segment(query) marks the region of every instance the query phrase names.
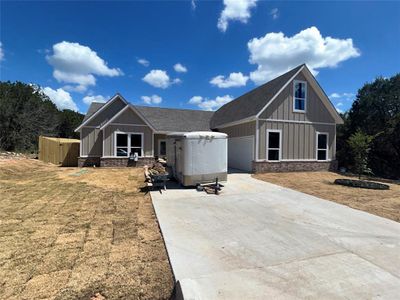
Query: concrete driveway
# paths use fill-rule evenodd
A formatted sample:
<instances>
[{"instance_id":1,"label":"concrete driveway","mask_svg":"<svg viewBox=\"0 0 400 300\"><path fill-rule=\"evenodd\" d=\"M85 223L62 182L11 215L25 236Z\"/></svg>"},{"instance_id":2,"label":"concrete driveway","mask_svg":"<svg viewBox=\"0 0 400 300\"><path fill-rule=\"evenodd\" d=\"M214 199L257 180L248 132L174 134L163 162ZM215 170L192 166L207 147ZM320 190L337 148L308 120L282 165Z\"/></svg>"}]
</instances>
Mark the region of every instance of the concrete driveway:
<instances>
[{"instance_id":1,"label":"concrete driveway","mask_svg":"<svg viewBox=\"0 0 400 300\"><path fill-rule=\"evenodd\" d=\"M176 280L180 282L185 299L370 299L375 298L398 299L400 292L400 223L386 219L295 191L254 179L248 174L231 174L221 195L217 196L186 189L172 189L162 193L155 192L151 194Z\"/></svg>"}]
</instances>

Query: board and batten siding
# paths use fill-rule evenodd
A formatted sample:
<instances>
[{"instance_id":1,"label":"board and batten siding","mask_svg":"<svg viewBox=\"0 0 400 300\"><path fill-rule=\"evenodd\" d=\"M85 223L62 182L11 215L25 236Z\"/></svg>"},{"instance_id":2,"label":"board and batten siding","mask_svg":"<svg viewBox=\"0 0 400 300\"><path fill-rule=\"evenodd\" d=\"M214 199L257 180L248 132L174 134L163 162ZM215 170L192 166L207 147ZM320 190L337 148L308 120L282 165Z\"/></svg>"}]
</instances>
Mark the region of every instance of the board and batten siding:
<instances>
[{"instance_id":1,"label":"board and batten siding","mask_svg":"<svg viewBox=\"0 0 400 300\"><path fill-rule=\"evenodd\" d=\"M89 126L99 126L104 124L117 114L122 109L126 106L126 105L128 105L118 98L112 103L108 105L105 109L101 111L89 121L86 125Z\"/></svg>"},{"instance_id":2,"label":"board and batten siding","mask_svg":"<svg viewBox=\"0 0 400 300\"><path fill-rule=\"evenodd\" d=\"M263 121L259 120L259 159L262 160L266 159L266 145L267 131L268 129L277 130L281 130L282 147L281 151L283 160L312 160L316 159L316 133L319 132L328 133L328 159L335 159L336 150L335 146L336 134L336 128L335 124L330 125L316 124L294 123L283 122Z\"/></svg>"},{"instance_id":3,"label":"board and batten siding","mask_svg":"<svg viewBox=\"0 0 400 300\"><path fill-rule=\"evenodd\" d=\"M255 135L255 121L251 121L253 122L249 122L241 124L223 128L220 128L219 131L228 135L228 138L231 137L253 136Z\"/></svg>"},{"instance_id":4,"label":"board and batten siding","mask_svg":"<svg viewBox=\"0 0 400 300\"><path fill-rule=\"evenodd\" d=\"M95 156L97 157L102 156L102 131L98 128L86 127L82 127L80 133L81 147L81 151L80 156L83 157L87 156L91 157Z\"/></svg>"},{"instance_id":5,"label":"board and batten siding","mask_svg":"<svg viewBox=\"0 0 400 300\"><path fill-rule=\"evenodd\" d=\"M261 119L269 119L288 120L303 121L314 122L335 123L334 119L322 101L309 83L307 83L306 111L305 113L293 112L293 97L294 89L292 80L288 85L266 109L259 117ZM304 75L301 73L296 76L295 80L307 81Z\"/></svg>"},{"instance_id":6,"label":"board and batten siding","mask_svg":"<svg viewBox=\"0 0 400 300\"><path fill-rule=\"evenodd\" d=\"M143 133L144 145L143 151L145 156L152 156L153 154L152 150L153 134L152 130L147 126L122 125L109 125L103 129L104 133L104 157L111 157L115 155L114 150L115 152L115 132L139 133Z\"/></svg>"}]
</instances>

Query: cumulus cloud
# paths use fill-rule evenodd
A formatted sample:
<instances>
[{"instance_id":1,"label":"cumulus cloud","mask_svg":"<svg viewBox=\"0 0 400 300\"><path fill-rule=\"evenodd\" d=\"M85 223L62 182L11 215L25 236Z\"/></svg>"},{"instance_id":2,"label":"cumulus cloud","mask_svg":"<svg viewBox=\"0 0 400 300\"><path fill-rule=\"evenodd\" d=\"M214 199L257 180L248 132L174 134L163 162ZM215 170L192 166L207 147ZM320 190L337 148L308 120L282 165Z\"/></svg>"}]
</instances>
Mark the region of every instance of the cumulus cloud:
<instances>
[{"instance_id":1,"label":"cumulus cloud","mask_svg":"<svg viewBox=\"0 0 400 300\"><path fill-rule=\"evenodd\" d=\"M276 33L272 32L267 34L263 37L251 39L248 43L248 47L250 54L249 63L258 65L256 70L250 73L250 79L257 84L263 83L305 62L314 75L318 75L318 69L329 67L336 67L339 63L354 57L360 56L360 51L354 46L352 38L344 39L335 38L328 36L324 38L316 27L310 27L290 37L285 36L282 32Z\"/></svg>"},{"instance_id":2,"label":"cumulus cloud","mask_svg":"<svg viewBox=\"0 0 400 300\"><path fill-rule=\"evenodd\" d=\"M331 99L338 100L342 100L349 101L354 100L355 94L353 93L336 93L336 92L329 95L330 100Z\"/></svg>"},{"instance_id":3,"label":"cumulus cloud","mask_svg":"<svg viewBox=\"0 0 400 300\"><path fill-rule=\"evenodd\" d=\"M203 110L209 111L213 111L217 109L223 105L233 100L234 99L232 96L228 95L223 95L225 96L218 96L214 99L203 98L202 96L194 96L189 100L189 104L192 104L197 106Z\"/></svg>"},{"instance_id":4,"label":"cumulus cloud","mask_svg":"<svg viewBox=\"0 0 400 300\"><path fill-rule=\"evenodd\" d=\"M3 59L4 61L4 53L2 45L2 42L0 42L0 63Z\"/></svg>"},{"instance_id":5,"label":"cumulus cloud","mask_svg":"<svg viewBox=\"0 0 400 300\"><path fill-rule=\"evenodd\" d=\"M271 16L274 20L278 18L279 16L279 12L278 8L273 8L272 10L271 8L270 14Z\"/></svg>"},{"instance_id":6,"label":"cumulus cloud","mask_svg":"<svg viewBox=\"0 0 400 300\"><path fill-rule=\"evenodd\" d=\"M153 96L142 96L141 98L145 103L150 105L153 104L160 104L162 102L162 98L160 96L156 95L151 95Z\"/></svg>"},{"instance_id":7,"label":"cumulus cloud","mask_svg":"<svg viewBox=\"0 0 400 300\"><path fill-rule=\"evenodd\" d=\"M64 109L69 109L74 111L78 111L78 108L76 104L73 100L70 94L61 88L55 90L49 87L46 87L41 90L50 98L50 99L57 107L57 108L61 110Z\"/></svg>"},{"instance_id":8,"label":"cumulus cloud","mask_svg":"<svg viewBox=\"0 0 400 300\"><path fill-rule=\"evenodd\" d=\"M96 84L96 80L95 75L100 76L107 76L111 77L123 75L122 71L117 68L109 68L104 60L97 55L97 53L90 48L79 44L80 43L73 43L64 41L53 45L53 53L46 56L47 61L54 68L53 75L57 81L76 85L77 91L85 91L88 86L92 86Z\"/></svg>"},{"instance_id":9,"label":"cumulus cloud","mask_svg":"<svg viewBox=\"0 0 400 300\"><path fill-rule=\"evenodd\" d=\"M179 83L182 81L178 78L172 80L169 76L166 71L160 70L152 70L142 78L143 81L155 87L165 89L169 87L169 86L173 84Z\"/></svg>"},{"instance_id":10,"label":"cumulus cloud","mask_svg":"<svg viewBox=\"0 0 400 300\"><path fill-rule=\"evenodd\" d=\"M89 96L85 96L82 100L85 104L89 105L93 102L98 102L102 103L106 102L107 98L101 95L87 95Z\"/></svg>"},{"instance_id":11,"label":"cumulus cloud","mask_svg":"<svg viewBox=\"0 0 400 300\"><path fill-rule=\"evenodd\" d=\"M240 72L234 73L236 72L232 73L226 78L222 75L219 75L211 79L210 82L211 84L216 86L220 88L224 88L237 87L245 86L249 78L249 77L244 75Z\"/></svg>"},{"instance_id":12,"label":"cumulus cloud","mask_svg":"<svg viewBox=\"0 0 400 300\"><path fill-rule=\"evenodd\" d=\"M252 16L250 12L251 8L255 7L258 0L224 0L224 8L218 20L217 26L222 32L226 31L228 27L229 21L233 20L234 21L239 21L243 23L247 23L248 19Z\"/></svg>"},{"instance_id":13,"label":"cumulus cloud","mask_svg":"<svg viewBox=\"0 0 400 300\"><path fill-rule=\"evenodd\" d=\"M150 64L151 63L147 60L143 58L139 58L138 60L137 58L137 62L142 65L146 67L148 67Z\"/></svg>"},{"instance_id":14,"label":"cumulus cloud","mask_svg":"<svg viewBox=\"0 0 400 300\"><path fill-rule=\"evenodd\" d=\"M185 73L187 72L187 68L186 67L179 63L178 63L174 65L174 70L179 73Z\"/></svg>"}]
</instances>

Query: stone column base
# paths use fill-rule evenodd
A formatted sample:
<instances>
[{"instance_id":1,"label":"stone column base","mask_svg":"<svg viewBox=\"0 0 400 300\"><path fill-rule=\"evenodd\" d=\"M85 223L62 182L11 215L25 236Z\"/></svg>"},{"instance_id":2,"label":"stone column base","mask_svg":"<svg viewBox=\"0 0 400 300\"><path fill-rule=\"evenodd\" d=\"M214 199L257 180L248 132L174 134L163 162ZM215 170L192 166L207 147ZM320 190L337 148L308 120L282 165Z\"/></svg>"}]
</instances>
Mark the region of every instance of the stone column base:
<instances>
[{"instance_id":1,"label":"stone column base","mask_svg":"<svg viewBox=\"0 0 400 300\"><path fill-rule=\"evenodd\" d=\"M258 162L252 161L252 171L255 173L280 172L285 172L308 171L336 171L338 166L337 159L332 161L288 161L272 162L266 161Z\"/></svg>"}]
</instances>

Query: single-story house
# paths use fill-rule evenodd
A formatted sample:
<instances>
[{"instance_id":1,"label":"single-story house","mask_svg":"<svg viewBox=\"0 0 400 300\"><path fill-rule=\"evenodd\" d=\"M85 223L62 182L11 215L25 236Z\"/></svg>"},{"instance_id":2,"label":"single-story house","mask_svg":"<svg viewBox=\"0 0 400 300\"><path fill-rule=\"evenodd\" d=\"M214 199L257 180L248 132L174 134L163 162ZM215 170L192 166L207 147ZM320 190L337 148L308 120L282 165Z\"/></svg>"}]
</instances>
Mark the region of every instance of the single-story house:
<instances>
[{"instance_id":1,"label":"single-story house","mask_svg":"<svg viewBox=\"0 0 400 300\"><path fill-rule=\"evenodd\" d=\"M317 170L335 169L337 165L335 157L336 147L336 125L344 122L308 68L303 64L233 100L214 112L195 110L152 107L133 105L127 102L119 93L105 103L92 103L82 123L76 130L80 132L81 145L80 150L79 166L130 166L129 154L137 153L139 157L139 165L152 162L156 156L165 156L166 147L165 138L167 133L211 130L228 133L228 163L230 167L248 171L261 172L276 171Z\"/></svg>"}]
</instances>

